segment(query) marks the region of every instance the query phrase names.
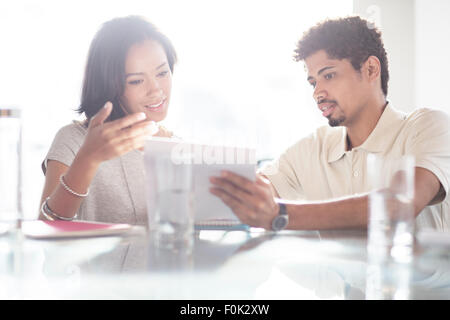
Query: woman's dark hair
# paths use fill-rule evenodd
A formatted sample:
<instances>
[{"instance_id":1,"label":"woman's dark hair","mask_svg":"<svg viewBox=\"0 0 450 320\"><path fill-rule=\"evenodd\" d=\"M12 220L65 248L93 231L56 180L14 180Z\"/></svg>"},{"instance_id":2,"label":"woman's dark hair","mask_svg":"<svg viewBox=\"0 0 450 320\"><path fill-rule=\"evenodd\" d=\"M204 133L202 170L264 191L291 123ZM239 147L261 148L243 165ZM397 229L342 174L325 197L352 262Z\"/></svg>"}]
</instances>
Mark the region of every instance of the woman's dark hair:
<instances>
[{"instance_id":1,"label":"woman's dark hair","mask_svg":"<svg viewBox=\"0 0 450 320\"><path fill-rule=\"evenodd\" d=\"M126 115L118 102L124 91L125 85L125 63L128 50L132 45L148 40L153 40L159 42L165 51L171 72L172 72L177 59L175 50L169 39L164 35L152 24L143 18L138 16L129 16L125 17L117 18L104 23L93 39L89 50L83 82L80 107L76 110L80 113L85 113L86 117L89 119L99 111L107 101L113 102L113 109L107 121L118 119Z\"/></svg>"},{"instance_id":2,"label":"woman's dark hair","mask_svg":"<svg viewBox=\"0 0 450 320\"><path fill-rule=\"evenodd\" d=\"M381 85L384 95L387 96L389 75L387 56L381 36L381 32L376 29L374 25L358 16L354 16L321 22L304 33L302 38L298 41L294 56L295 61L303 60L320 50L324 50L330 58L340 60L345 58L349 60L355 70L360 71L363 63L371 56L375 56L379 59L381 67Z\"/></svg>"}]
</instances>

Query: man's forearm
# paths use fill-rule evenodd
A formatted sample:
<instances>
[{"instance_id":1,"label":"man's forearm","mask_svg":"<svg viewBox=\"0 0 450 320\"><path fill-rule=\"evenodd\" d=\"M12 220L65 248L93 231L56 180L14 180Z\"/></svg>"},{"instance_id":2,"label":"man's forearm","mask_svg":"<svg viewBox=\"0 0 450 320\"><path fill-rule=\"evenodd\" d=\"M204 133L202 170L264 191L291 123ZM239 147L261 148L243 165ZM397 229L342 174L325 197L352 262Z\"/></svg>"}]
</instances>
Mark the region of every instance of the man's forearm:
<instances>
[{"instance_id":1,"label":"man's forearm","mask_svg":"<svg viewBox=\"0 0 450 320\"><path fill-rule=\"evenodd\" d=\"M367 228L368 216L369 193L361 195L319 202L297 203L287 204L287 211L289 215L289 221L288 229L311 230L342 228ZM433 204L441 200L445 192L436 176L429 170L422 168L416 168L415 173L415 194L413 202L415 217L423 210L426 205Z\"/></svg>"},{"instance_id":2,"label":"man's forearm","mask_svg":"<svg viewBox=\"0 0 450 320\"><path fill-rule=\"evenodd\" d=\"M367 227L368 215L368 194L356 196L329 201L317 202L312 202L300 204L287 204L287 211L289 215L289 222L288 229L307 230L331 229L342 228L362 228Z\"/></svg>"}]
</instances>

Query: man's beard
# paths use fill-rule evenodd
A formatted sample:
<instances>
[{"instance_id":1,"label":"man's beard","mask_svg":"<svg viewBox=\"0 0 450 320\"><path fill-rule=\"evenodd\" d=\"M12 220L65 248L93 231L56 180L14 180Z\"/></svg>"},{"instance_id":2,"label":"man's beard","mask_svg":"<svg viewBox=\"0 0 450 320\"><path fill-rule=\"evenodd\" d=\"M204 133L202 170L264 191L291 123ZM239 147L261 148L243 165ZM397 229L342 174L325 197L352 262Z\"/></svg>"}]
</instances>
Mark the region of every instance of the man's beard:
<instances>
[{"instance_id":1,"label":"man's beard","mask_svg":"<svg viewBox=\"0 0 450 320\"><path fill-rule=\"evenodd\" d=\"M332 127L340 126L346 119L345 116L340 116L342 117L335 119L337 118L331 118L333 117L328 118L329 122L329 125Z\"/></svg>"}]
</instances>

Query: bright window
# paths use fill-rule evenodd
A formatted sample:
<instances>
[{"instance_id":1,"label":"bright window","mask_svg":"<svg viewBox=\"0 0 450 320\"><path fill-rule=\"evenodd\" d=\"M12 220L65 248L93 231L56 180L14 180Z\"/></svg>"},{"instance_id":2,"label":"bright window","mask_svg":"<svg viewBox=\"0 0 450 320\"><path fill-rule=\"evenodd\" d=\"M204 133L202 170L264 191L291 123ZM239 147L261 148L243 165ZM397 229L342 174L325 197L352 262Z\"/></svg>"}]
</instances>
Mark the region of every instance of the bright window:
<instances>
[{"instance_id":1,"label":"bright window","mask_svg":"<svg viewBox=\"0 0 450 320\"><path fill-rule=\"evenodd\" d=\"M208 0L100 1L83 1L17 0L0 2L0 41L2 45L0 67L0 104L21 106L24 110L24 185L25 213L27 217L36 217L44 178L39 166L57 130L78 117L73 110L78 107L85 61L90 42L101 23L114 17L135 14L144 16L157 25L172 41L178 53L179 61L175 68L172 100L166 126L182 137L207 143L235 144L257 147L257 158L273 158L300 138L325 123L312 99L312 90L307 83L302 63L295 63L292 57L296 42L305 30L324 18L348 15L352 13L352 0L288 1L237 0L217 1Z\"/></svg>"}]
</instances>

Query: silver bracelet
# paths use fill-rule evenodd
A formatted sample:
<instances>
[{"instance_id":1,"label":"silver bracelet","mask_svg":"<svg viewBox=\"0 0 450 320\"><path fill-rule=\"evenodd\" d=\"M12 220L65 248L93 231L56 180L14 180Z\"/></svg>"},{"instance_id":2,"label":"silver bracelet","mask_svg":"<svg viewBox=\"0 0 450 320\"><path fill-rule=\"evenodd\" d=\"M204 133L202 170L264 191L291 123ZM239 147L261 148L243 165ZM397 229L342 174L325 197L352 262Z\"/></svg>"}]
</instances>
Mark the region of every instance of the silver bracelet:
<instances>
[{"instance_id":1,"label":"silver bracelet","mask_svg":"<svg viewBox=\"0 0 450 320\"><path fill-rule=\"evenodd\" d=\"M74 191L69 187L67 185L64 181L63 176L62 174L60 177L60 182L62 186L63 186L65 190L74 195L80 197L86 197L89 193L89 187L86 193L82 194L78 193Z\"/></svg>"},{"instance_id":2,"label":"silver bracelet","mask_svg":"<svg viewBox=\"0 0 450 320\"><path fill-rule=\"evenodd\" d=\"M71 218L63 217L57 214L50 209L48 205L48 201L50 198L51 197L47 197L45 201L43 203L41 207L41 212L46 219L52 221L58 220L71 221L77 217L77 214L76 214Z\"/></svg>"},{"instance_id":3,"label":"silver bracelet","mask_svg":"<svg viewBox=\"0 0 450 320\"><path fill-rule=\"evenodd\" d=\"M54 221L55 219L48 214L46 213L44 208L46 204L47 200L46 200L42 203L41 208L41 210L40 210L42 214L46 219L50 221Z\"/></svg>"}]
</instances>

